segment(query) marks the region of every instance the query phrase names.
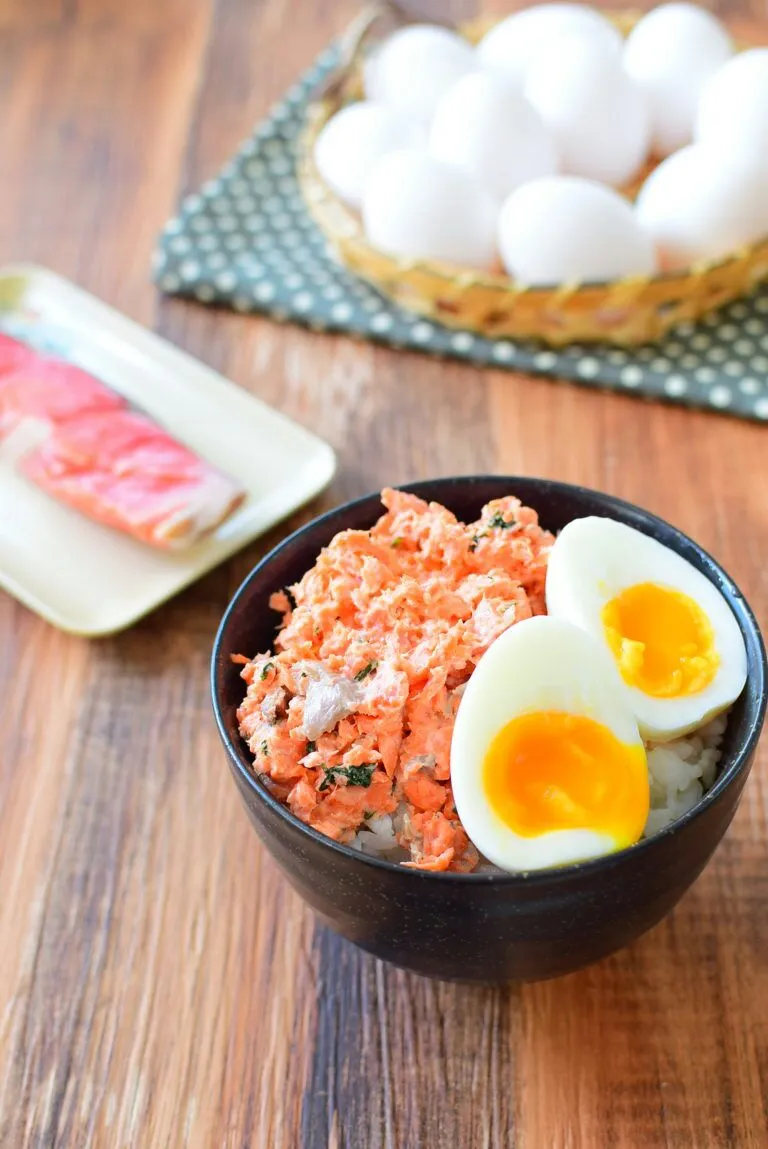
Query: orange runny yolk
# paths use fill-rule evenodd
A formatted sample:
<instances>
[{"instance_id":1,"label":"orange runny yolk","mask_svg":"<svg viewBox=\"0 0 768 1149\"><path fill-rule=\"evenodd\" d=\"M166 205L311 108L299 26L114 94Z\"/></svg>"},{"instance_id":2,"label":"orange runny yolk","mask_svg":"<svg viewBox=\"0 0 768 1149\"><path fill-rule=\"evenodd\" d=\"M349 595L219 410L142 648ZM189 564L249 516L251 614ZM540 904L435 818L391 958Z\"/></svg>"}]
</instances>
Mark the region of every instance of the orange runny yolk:
<instances>
[{"instance_id":1,"label":"orange runny yolk","mask_svg":"<svg viewBox=\"0 0 768 1149\"><path fill-rule=\"evenodd\" d=\"M490 744L483 765L483 786L488 803L501 820L520 836L531 837L555 830L588 829L610 836L618 848L633 844L641 836L649 810L649 786L645 749L640 745L629 745L620 741L607 727L589 717L554 711L543 711L519 715L502 728Z\"/></svg>"},{"instance_id":2,"label":"orange runny yolk","mask_svg":"<svg viewBox=\"0 0 768 1149\"><path fill-rule=\"evenodd\" d=\"M712 627L705 613L693 599L679 591L651 583L643 583L631 586L609 601L602 609L602 621L606 637L625 683L655 698L678 698L697 694L709 685L717 672L719 661Z\"/></svg>"}]
</instances>

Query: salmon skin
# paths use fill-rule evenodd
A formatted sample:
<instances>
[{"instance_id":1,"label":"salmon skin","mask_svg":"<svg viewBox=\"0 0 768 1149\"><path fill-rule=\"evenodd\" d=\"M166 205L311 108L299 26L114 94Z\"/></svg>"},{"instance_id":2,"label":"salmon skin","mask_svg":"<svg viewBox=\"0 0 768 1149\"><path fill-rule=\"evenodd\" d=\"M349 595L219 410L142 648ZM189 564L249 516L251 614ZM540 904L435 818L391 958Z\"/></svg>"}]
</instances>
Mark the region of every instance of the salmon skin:
<instances>
[{"instance_id":1,"label":"salmon skin","mask_svg":"<svg viewBox=\"0 0 768 1149\"><path fill-rule=\"evenodd\" d=\"M213 531L241 504L246 494L233 480L173 438L143 414L130 409L123 398L77 366L42 354L0 333L0 440L29 418L48 425L47 438L19 462L24 475L51 496L99 522L125 532L152 546L183 549Z\"/></svg>"}]
</instances>

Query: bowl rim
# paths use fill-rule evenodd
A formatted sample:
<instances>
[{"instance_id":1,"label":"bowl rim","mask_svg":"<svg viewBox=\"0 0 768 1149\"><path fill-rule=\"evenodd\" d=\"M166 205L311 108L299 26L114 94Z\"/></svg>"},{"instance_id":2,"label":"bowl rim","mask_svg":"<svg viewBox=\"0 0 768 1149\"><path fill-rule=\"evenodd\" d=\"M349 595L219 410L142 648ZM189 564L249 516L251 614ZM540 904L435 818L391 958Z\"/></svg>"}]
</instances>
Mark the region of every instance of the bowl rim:
<instances>
[{"instance_id":1,"label":"bowl rim","mask_svg":"<svg viewBox=\"0 0 768 1149\"><path fill-rule=\"evenodd\" d=\"M220 699L220 670L230 655L222 649L227 629L252 584L258 581L277 556L307 532L381 499L378 490L340 504L298 527L260 559L243 580L229 602L216 633L211 654L210 673L211 698L216 724L232 769L250 792L290 827L308 836L312 841L336 855L390 873L407 874L420 881L526 888L554 881L574 881L622 864L625 859L645 855L702 817L746 770L759 740L768 706L768 662L764 640L753 610L737 584L711 554L673 524L638 505L594 488L536 476L483 474L441 476L397 485L396 489L423 497L423 487L454 486L458 481L477 485L489 481L504 482L514 494L514 484L535 484L549 491L601 500L606 506L606 518L611 507L640 516L647 523L672 532L678 543L688 544L714 570L727 592L728 606L734 613L746 645L749 637L759 652L755 667L748 667L751 674L757 673L758 708L739 746L720 771L712 786L691 809L652 835L618 851L583 861L541 870L512 872L436 872L417 869L371 855L336 841L305 824L258 782L247 762L241 738L238 746L227 730ZM736 600L740 615L729 600ZM437 493L427 497L439 498Z\"/></svg>"}]
</instances>

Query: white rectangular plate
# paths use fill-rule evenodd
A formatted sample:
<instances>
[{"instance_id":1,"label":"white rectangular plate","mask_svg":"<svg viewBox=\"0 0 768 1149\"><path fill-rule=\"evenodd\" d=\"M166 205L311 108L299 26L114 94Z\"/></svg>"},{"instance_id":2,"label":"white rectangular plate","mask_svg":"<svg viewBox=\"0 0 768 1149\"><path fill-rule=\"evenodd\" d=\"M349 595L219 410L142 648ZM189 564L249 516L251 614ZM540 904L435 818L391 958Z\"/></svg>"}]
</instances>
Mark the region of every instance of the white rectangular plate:
<instances>
[{"instance_id":1,"label":"white rectangular plate","mask_svg":"<svg viewBox=\"0 0 768 1149\"><path fill-rule=\"evenodd\" d=\"M191 357L58 276L42 268L20 265L0 269L0 329L81 366L157 421L184 444L240 482L247 492L246 501L212 536L179 553L156 550L69 509L28 482L16 469L23 430L0 444L0 586L56 626L87 637L111 633L129 626L317 494L332 478L335 468L334 451L323 441Z\"/></svg>"}]
</instances>

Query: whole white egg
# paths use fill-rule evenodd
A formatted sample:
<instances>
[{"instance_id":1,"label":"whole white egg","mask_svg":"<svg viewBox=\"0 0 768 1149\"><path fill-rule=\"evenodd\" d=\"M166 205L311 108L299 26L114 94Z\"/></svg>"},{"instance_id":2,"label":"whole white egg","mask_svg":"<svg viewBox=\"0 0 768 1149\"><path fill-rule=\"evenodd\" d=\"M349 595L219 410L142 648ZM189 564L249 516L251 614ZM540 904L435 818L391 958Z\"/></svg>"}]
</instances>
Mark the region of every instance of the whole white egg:
<instances>
[{"instance_id":1,"label":"whole white egg","mask_svg":"<svg viewBox=\"0 0 768 1149\"><path fill-rule=\"evenodd\" d=\"M429 150L438 159L461 166L473 173L488 190L500 200L520 184L537 177L554 174L558 168L554 144L539 115L523 97L501 77L479 72L463 77L445 93L437 107L429 138Z\"/></svg>"},{"instance_id":2,"label":"whole white egg","mask_svg":"<svg viewBox=\"0 0 768 1149\"><path fill-rule=\"evenodd\" d=\"M512 192L503 205L499 218L498 243L502 260L510 276L526 285L554 285L567 282L603 281L627 276L652 274L656 268L653 244L639 226L629 203L617 193L594 182L571 176L557 176L532 181Z\"/></svg>"},{"instance_id":3,"label":"whole white egg","mask_svg":"<svg viewBox=\"0 0 768 1149\"><path fill-rule=\"evenodd\" d=\"M437 259L479 269L488 269L495 259L495 228L498 206L490 193L467 171L439 160L420 149L405 149L384 156L375 167L367 184L362 205L362 214L366 234L371 244L387 253L413 259Z\"/></svg>"},{"instance_id":4,"label":"whole white egg","mask_svg":"<svg viewBox=\"0 0 768 1149\"><path fill-rule=\"evenodd\" d=\"M595 638L614 659L622 677L627 699L644 738L667 742L696 728L727 708L740 695L746 680L747 666L745 646L737 621L718 589L686 560L654 539L609 518L589 517L570 522L558 536L550 552L546 581L546 602L549 615L576 624Z\"/></svg>"},{"instance_id":5,"label":"whole white egg","mask_svg":"<svg viewBox=\"0 0 768 1149\"><path fill-rule=\"evenodd\" d=\"M657 155L666 156L691 141L699 98L706 80L732 55L733 45L725 28L711 13L690 3L669 3L654 9L640 20L628 36L623 57L625 70L641 85L646 94L651 120L652 148Z\"/></svg>"},{"instance_id":6,"label":"whole white egg","mask_svg":"<svg viewBox=\"0 0 768 1149\"><path fill-rule=\"evenodd\" d=\"M622 69L620 57L614 52L607 52L600 43L579 34L556 40L550 48L539 50L528 71L524 93L553 135L562 172L617 186L627 183L636 175L648 156L650 139L650 122L644 93L638 84Z\"/></svg>"},{"instance_id":7,"label":"whole white egg","mask_svg":"<svg viewBox=\"0 0 768 1149\"><path fill-rule=\"evenodd\" d=\"M451 786L457 811L465 830L481 854L508 871L534 870L603 855L633 844L641 837L648 814L650 789L646 753L613 660L591 635L565 621L544 616L532 618L513 625L491 644L470 678L460 703L452 737L450 760Z\"/></svg>"},{"instance_id":8,"label":"whole white egg","mask_svg":"<svg viewBox=\"0 0 768 1149\"><path fill-rule=\"evenodd\" d=\"M736 55L720 67L705 84L700 97L694 132L695 141L713 145L720 149L723 155L739 154L749 157L761 157L768 166L768 48L755 48Z\"/></svg>"},{"instance_id":9,"label":"whole white egg","mask_svg":"<svg viewBox=\"0 0 768 1149\"><path fill-rule=\"evenodd\" d=\"M417 24L398 29L377 48L365 66L363 75L366 97L406 112L427 124L444 92L461 77L477 67L473 47L457 33L435 25Z\"/></svg>"},{"instance_id":10,"label":"whole white egg","mask_svg":"<svg viewBox=\"0 0 768 1149\"><path fill-rule=\"evenodd\" d=\"M760 159L745 159L739 155L724 157L716 146L695 143L665 159L650 175L641 189L636 202L636 213L640 226L653 239L662 266L668 270L687 266L697 261L716 259L741 246L753 242L768 233L768 169Z\"/></svg>"},{"instance_id":11,"label":"whole white egg","mask_svg":"<svg viewBox=\"0 0 768 1149\"><path fill-rule=\"evenodd\" d=\"M584 5L573 3L550 3L539 5L511 15L502 20L487 33L477 46L477 56L482 68L501 72L523 89L528 69L540 49L555 42L558 38L578 33L618 54L622 43L620 34L614 25L597 11Z\"/></svg>"},{"instance_id":12,"label":"whole white egg","mask_svg":"<svg viewBox=\"0 0 768 1149\"><path fill-rule=\"evenodd\" d=\"M329 119L317 137L314 154L315 162L320 176L337 195L354 207L359 207L366 182L376 162L388 152L425 141L425 133L422 127L405 114L388 106L370 101L364 101L346 106Z\"/></svg>"}]
</instances>

